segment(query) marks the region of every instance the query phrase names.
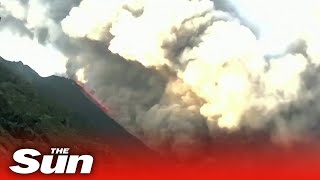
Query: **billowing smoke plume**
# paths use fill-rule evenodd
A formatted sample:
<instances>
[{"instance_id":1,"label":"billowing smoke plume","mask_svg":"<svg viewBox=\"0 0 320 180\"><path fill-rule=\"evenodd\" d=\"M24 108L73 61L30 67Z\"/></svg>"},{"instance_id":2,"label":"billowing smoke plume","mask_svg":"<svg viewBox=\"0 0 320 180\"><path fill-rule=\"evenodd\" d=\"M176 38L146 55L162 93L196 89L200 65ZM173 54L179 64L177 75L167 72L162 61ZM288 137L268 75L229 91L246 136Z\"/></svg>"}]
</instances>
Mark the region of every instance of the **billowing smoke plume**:
<instances>
[{"instance_id":1,"label":"billowing smoke plume","mask_svg":"<svg viewBox=\"0 0 320 180\"><path fill-rule=\"evenodd\" d=\"M310 0L303 7L287 1L277 4L282 7L300 7L299 11L286 11L297 17L283 16L282 18L258 19L273 27L291 30L285 35L268 38L263 27L243 13L240 5L246 5L246 0L215 1L203 0L112 0L105 1L91 0L73 0L61 2L55 1L46 2L39 0L21 1L11 0L4 3L6 16L10 29L18 29L23 36L35 39L44 47L53 47L69 59L66 65L68 76L85 82L88 87L95 90L95 95L111 109L111 115L130 132L138 137L151 147L162 152L172 152L184 158L192 154L202 153L214 141L221 130L232 133L247 128L257 131L267 129L271 140L283 145L289 145L296 142L307 141L320 136L316 131L319 126L318 79L317 75L319 71L318 63L320 43L317 33L320 26L317 16L320 9L314 1ZM264 1L265 9L278 5ZM308 22L304 18L308 18Z\"/></svg>"},{"instance_id":2,"label":"billowing smoke plume","mask_svg":"<svg viewBox=\"0 0 320 180\"><path fill-rule=\"evenodd\" d=\"M0 27L0 41L5 43L0 43L0 52L2 57L8 59L15 61L22 61L30 66L43 76L48 76L54 74L64 74L66 70L65 65L68 59L67 55L58 51L59 47L56 45L65 35L61 29L60 22L69 12L72 7L79 4L78 0L73 0L59 1L55 0L51 1L41 0L1 0L0 15L2 19Z\"/></svg>"}]
</instances>

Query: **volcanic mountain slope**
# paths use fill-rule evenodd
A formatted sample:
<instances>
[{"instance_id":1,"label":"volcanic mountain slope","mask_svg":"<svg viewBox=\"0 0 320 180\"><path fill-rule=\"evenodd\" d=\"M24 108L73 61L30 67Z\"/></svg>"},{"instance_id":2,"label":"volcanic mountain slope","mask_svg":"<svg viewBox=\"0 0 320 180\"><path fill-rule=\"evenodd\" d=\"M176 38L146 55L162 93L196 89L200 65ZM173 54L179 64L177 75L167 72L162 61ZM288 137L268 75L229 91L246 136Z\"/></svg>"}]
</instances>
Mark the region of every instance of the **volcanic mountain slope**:
<instances>
[{"instance_id":1,"label":"volcanic mountain slope","mask_svg":"<svg viewBox=\"0 0 320 180\"><path fill-rule=\"evenodd\" d=\"M23 65L21 62L10 62L0 58L0 106L1 120L0 124L4 132L8 132L15 138L29 138L33 139L43 132L54 132L57 134L71 133L80 135L101 144L106 144L118 155L125 159L133 159L138 158L135 154L142 154L146 157L157 157L157 154L152 151L136 138L129 133L112 119L105 114L100 108L85 95L82 88L73 81L64 77L52 76L46 78L42 78L28 66Z\"/></svg>"}]
</instances>

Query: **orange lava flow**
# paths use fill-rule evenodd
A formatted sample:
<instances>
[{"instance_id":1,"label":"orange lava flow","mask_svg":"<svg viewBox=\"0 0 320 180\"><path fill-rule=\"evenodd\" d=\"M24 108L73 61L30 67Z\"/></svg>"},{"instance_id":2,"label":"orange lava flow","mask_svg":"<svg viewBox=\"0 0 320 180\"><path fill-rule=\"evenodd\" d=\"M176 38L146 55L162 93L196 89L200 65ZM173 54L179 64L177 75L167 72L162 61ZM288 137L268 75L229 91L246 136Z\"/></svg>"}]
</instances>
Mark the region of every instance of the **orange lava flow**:
<instances>
[{"instance_id":1,"label":"orange lava flow","mask_svg":"<svg viewBox=\"0 0 320 180\"><path fill-rule=\"evenodd\" d=\"M111 113L110 112L110 110L105 104L92 94L90 92L81 82L77 81L76 82L76 83L83 91L88 98L99 107L107 114Z\"/></svg>"}]
</instances>

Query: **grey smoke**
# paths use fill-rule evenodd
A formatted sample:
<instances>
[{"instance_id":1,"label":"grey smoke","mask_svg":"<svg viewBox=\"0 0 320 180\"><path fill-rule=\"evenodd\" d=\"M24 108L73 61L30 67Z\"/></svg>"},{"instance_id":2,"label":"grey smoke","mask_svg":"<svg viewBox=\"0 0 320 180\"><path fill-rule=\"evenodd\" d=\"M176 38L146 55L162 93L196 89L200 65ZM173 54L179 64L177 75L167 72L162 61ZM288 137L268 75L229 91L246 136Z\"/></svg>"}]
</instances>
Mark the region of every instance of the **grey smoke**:
<instances>
[{"instance_id":1,"label":"grey smoke","mask_svg":"<svg viewBox=\"0 0 320 180\"><path fill-rule=\"evenodd\" d=\"M200 154L211 149L208 147L217 148L212 145L220 141L229 140L225 137L230 134L244 134L244 138L252 137L251 133L247 137L241 128L232 132L218 128L215 122L208 122L205 118L195 111L189 110L187 105L175 97L170 97L168 83L177 75L165 66L160 70L155 67L146 68L137 62L128 61L121 57L110 52L107 48L108 42L93 41L86 38L78 39L69 37L62 31L60 23L69 13L72 8L80 4L81 0L69 0L63 1L59 0L49 1L41 0L42 7L47 7L47 20L52 23L38 27L28 28L24 19L17 19L10 15L3 17L0 28L0 34L4 27L22 36L26 36L32 39L36 39L39 43L52 45L61 51L69 60L66 66L68 77L73 78L78 70L84 68L86 77L88 81L87 86L94 91L96 96L112 109L111 116L129 131L151 147L165 153L172 153L184 159L192 155ZM287 144L292 140L309 140L319 137L318 129L320 124L319 117L320 105L318 100L320 96L320 80L317 76L320 71L316 65L309 65L305 72L301 76L303 83L296 101L279 105L276 111L269 112L261 121L267 123L253 127L250 123L246 124L245 115L243 126L266 131L267 136L271 135L271 140ZM165 56L177 66L183 66L187 63L179 61L183 51L198 46L201 41L199 38L214 21L239 18L242 23L258 34L254 26L241 17L230 2L222 0L214 0L216 8L220 10L220 14L210 17L208 21L197 28L187 28L187 25L192 24L192 20L198 17L193 17L184 21L180 29L173 29L172 33L176 38L173 43L170 39L163 43L162 47L166 52ZM304 42L298 42L288 49L288 53L306 55ZM21 4L28 8L28 0L20 0ZM136 17L142 15L143 11L132 11ZM199 17L207 16L211 11L204 14L200 14Z\"/></svg>"}]
</instances>

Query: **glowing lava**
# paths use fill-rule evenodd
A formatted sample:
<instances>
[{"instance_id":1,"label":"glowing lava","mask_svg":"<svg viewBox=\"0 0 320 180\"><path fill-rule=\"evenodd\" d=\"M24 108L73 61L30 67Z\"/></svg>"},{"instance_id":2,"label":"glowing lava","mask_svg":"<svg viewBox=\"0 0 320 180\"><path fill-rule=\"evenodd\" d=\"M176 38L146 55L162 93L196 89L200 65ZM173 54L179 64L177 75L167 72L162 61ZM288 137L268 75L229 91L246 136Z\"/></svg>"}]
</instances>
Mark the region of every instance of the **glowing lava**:
<instances>
[{"instance_id":1,"label":"glowing lava","mask_svg":"<svg viewBox=\"0 0 320 180\"><path fill-rule=\"evenodd\" d=\"M104 103L97 98L91 93L90 92L80 81L75 81L76 83L83 91L88 98L107 114L110 114L111 111L110 110Z\"/></svg>"}]
</instances>

